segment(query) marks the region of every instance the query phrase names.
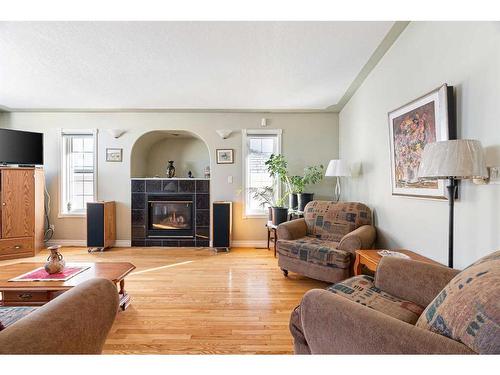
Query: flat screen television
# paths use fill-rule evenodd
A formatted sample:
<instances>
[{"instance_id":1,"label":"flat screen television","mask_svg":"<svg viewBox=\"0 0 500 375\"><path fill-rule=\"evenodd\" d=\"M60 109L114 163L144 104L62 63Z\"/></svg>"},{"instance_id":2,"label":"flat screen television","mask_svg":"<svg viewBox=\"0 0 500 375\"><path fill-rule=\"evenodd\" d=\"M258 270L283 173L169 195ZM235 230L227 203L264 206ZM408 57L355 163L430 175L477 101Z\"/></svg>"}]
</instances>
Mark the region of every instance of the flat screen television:
<instances>
[{"instance_id":1,"label":"flat screen television","mask_svg":"<svg viewBox=\"0 0 500 375\"><path fill-rule=\"evenodd\" d=\"M39 165L43 165L43 133L39 133L6 129L0 129L0 164Z\"/></svg>"}]
</instances>

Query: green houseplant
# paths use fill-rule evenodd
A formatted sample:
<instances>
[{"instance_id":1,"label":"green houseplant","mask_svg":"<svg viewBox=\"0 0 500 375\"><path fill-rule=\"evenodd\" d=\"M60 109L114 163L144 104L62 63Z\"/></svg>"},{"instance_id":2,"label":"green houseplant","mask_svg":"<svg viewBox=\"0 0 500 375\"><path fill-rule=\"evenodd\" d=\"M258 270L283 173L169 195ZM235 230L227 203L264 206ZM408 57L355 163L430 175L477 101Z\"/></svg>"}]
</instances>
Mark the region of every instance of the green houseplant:
<instances>
[{"instance_id":1,"label":"green houseplant","mask_svg":"<svg viewBox=\"0 0 500 375\"><path fill-rule=\"evenodd\" d=\"M277 154L271 154L270 158L265 162L267 170L271 177L278 180L281 183L285 184L285 192L278 196L276 198L272 207L272 221L274 225L278 225L283 222L287 221L288 215L288 210L285 206L286 197L287 197L290 191L290 182L287 171L287 163L283 155Z\"/></svg>"},{"instance_id":2,"label":"green houseplant","mask_svg":"<svg viewBox=\"0 0 500 375\"><path fill-rule=\"evenodd\" d=\"M323 164L318 166L310 166L304 169L304 176L294 176L289 179L291 183L292 187L291 188L293 192L297 194L297 209L300 211L304 211L306 204L313 200L314 193L306 193L305 190L307 186L313 185L321 181L323 177L324 173L324 168Z\"/></svg>"},{"instance_id":3,"label":"green houseplant","mask_svg":"<svg viewBox=\"0 0 500 375\"><path fill-rule=\"evenodd\" d=\"M273 216L272 215L272 207L276 205L275 202L275 193L273 187L267 186L262 188L250 188L250 192L252 193L252 197L260 202L260 206L264 208L264 207L268 206L268 221L272 221Z\"/></svg>"}]
</instances>

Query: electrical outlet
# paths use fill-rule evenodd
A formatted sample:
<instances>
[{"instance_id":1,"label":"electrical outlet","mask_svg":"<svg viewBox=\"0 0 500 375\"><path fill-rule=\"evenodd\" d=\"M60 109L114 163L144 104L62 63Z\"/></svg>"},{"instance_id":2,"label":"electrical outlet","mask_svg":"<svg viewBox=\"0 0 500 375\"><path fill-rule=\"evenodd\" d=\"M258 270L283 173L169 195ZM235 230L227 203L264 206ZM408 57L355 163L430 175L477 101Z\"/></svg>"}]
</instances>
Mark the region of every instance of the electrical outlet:
<instances>
[{"instance_id":1,"label":"electrical outlet","mask_svg":"<svg viewBox=\"0 0 500 375\"><path fill-rule=\"evenodd\" d=\"M233 176L228 176L227 178L227 182L228 184L232 184L233 182Z\"/></svg>"},{"instance_id":2,"label":"electrical outlet","mask_svg":"<svg viewBox=\"0 0 500 375\"><path fill-rule=\"evenodd\" d=\"M50 224L49 228L54 231L55 231L55 225L54 224Z\"/></svg>"}]
</instances>

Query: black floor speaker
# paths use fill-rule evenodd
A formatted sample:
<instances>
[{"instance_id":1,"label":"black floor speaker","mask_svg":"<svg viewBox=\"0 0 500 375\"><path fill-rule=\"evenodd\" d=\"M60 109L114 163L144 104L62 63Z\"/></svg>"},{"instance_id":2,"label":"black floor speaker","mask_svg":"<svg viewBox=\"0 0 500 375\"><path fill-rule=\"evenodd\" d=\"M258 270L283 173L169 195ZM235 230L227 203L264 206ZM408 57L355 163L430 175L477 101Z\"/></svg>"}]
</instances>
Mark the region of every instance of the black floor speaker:
<instances>
[{"instance_id":1,"label":"black floor speaker","mask_svg":"<svg viewBox=\"0 0 500 375\"><path fill-rule=\"evenodd\" d=\"M217 201L213 202L212 217L212 245L215 250L224 250L229 251L231 244L232 222L232 202L225 202Z\"/></svg>"}]
</instances>

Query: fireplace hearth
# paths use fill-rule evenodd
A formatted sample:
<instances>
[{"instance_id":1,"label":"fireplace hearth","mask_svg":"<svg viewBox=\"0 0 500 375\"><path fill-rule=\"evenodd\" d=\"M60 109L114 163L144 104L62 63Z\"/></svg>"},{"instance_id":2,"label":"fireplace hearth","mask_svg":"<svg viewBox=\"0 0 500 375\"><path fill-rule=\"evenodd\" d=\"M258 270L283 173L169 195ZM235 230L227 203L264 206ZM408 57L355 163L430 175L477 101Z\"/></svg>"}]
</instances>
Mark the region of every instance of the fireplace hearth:
<instances>
[{"instance_id":1,"label":"fireplace hearth","mask_svg":"<svg viewBox=\"0 0 500 375\"><path fill-rule=\"evenodd\" d=\"M194 214L194 194L190 195L148 195L148 237L160 237L164 238L173 237L183 237L194 238L194 232L193 220Z\"/></svg>"},{"instance_id":2,"label":"fireplace hearth","mask_svg":"<svg viewBox=\"0 0 500 375\"><path fill-rule=\"evenodd\" d=\"M155 178L133 178L131 182L132 187L131 198L132 246L143 247L153 246L168 247L208 247L210 238L210 210L209 179L191 179L173 178L169 179Z\"/></svg>"}]
</instances>

